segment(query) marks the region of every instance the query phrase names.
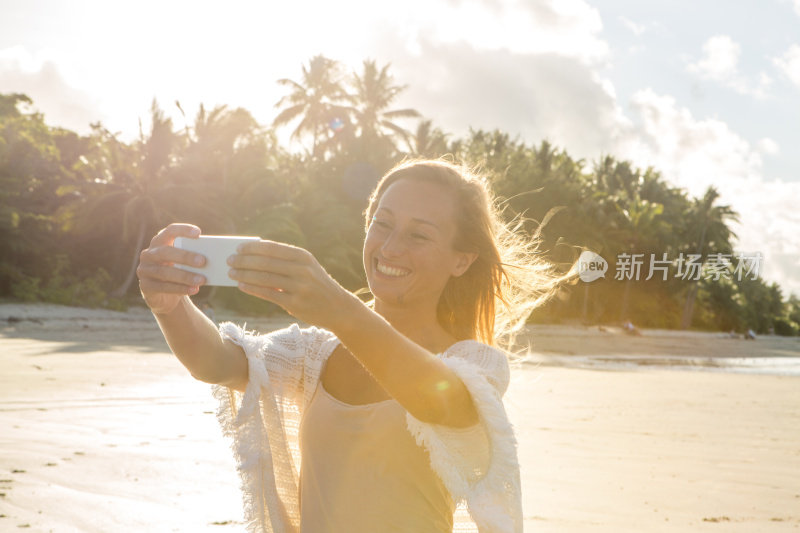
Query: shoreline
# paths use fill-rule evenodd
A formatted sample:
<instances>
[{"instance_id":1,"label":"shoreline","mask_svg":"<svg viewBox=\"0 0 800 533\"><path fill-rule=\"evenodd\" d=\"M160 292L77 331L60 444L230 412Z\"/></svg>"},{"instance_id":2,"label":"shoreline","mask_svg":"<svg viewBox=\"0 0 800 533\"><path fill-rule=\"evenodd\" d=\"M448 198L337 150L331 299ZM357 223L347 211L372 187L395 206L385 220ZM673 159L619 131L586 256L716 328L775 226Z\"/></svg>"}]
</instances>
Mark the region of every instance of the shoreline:
<instances>
[{"instance_id":1,"label":"shoreline","mask_svg":"<svg viewBox=\"0 0 800 533\"><path fill-rule=\"evenodd\" d=\"M595 354L620 355L626 353L640 353L652 348L658 353L663 353L658 343L664 341L671 342L675 351L670 355L698 355L702 350L694 341L715 341L734 351L735 355L744 354L752 350L755 357L787 355L786 349L800 350L800 336L758 335L755 340L745 340L742 333L733 338L726 332L693 330L639 329L639 335L628 335L622 327L601 325L547 324L529 324L518 335L518 339L530 339L522 344L535 352L581 355L586 354L588 348ZM100 308L75 307L48 303L20 303L0 302L0 322L21 327L61 322L87 324L98 321L108 324L121 322L156 323L147 307L131 307L124 312ZM244 315L223 309L216 309L216 322L228 321L253 323L266 329L290 324L297 321L289 315L279 315L264 317ZM596 339L614 339L625 340L609 352L607 344L595 344ZM27 331L35 331L30 326Z\"/></svg>"},{"instance_id":2,"label":"shoreline","mask_svg":"<svg viewBox=\"0 0 800 533\"><path fill-rule=\"evenodd\" d=\"M518 336L516 353L525 356L526 364L602 370L641 370L660 368L678 371L703 371L800 376L800 337L760 336L753 340L734 338L719 332L644 329L639 336L628 335L620 328L600 326L544 325L527 325ZM52 304L0 304L0 330L6 337L26 337L48 342L74 343L71 348L65 345L63 349L99 350L126 347L133 350L154 351L169 351L151 312L145 308L132 308L126 312L63 306ZM229 320L259 332L266 332L285 327L296 321L291 316L253 317L217 310L216 323Z\"/></svg>"}]
</instances>

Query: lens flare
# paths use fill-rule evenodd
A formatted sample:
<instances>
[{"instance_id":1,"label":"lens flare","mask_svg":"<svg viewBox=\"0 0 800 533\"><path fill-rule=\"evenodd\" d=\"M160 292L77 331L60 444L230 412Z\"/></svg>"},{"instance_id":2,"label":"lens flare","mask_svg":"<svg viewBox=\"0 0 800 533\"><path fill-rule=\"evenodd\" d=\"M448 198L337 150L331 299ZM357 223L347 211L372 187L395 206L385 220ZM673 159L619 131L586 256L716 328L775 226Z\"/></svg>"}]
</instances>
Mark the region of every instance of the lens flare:
<instances>
[{"instance_id":1,"label":"lens flare","mask_svg":"<svg viewBox=\"0 0 800 533\"><path fill-rule=\"evenodd\" d=\"M344 123L339 117L332 119L329 124L329 126L334 132L338 132L344 129Z\"/></svg>"}]
</instances>

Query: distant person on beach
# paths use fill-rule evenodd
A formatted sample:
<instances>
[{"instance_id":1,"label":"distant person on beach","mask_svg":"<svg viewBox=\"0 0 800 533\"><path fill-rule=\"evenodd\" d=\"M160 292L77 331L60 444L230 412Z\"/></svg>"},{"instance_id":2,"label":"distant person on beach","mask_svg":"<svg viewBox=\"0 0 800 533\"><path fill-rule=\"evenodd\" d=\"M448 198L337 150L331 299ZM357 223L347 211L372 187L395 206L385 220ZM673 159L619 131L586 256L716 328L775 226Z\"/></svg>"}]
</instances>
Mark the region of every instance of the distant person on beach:
<instances>
[{"instance_id":1,"label":"distant person on beach","mask_svg":"<svg viewBox=\"0 0 800 533\"><path fill-rule=\"evenodd\" d=\"M623 323L623 330L628 334L634 336L640 336L641 332L636 328L630 320L628 320Z\"/></svg>"},{"instance_id":2,"label":"distant person on beach","mask_svg":"<svg viewBox=\"0 0 800 533\"><path fill-rule=\"evenodd\" d=\"M391 531L438 533L457 531L521 533L522 529L521 489L515 437L502 400L511 376L507 353L497 347L498 340L522 324L533 309L551 294L559 280L536 253L535 243L501 222L486 182L463 168L443 161L413 161L398 165L381 179L367 204L363 263L373 300L366 304L338 284L305 249L267 240L245 244L228 262L241 291L277 304L310 327L293 326L262 335L226 321L217 328L188 298L204 283L172 263L192 264L197 254L172 247L176 236L198 237L200 227L174 223L160 231L141 255L138 271L141 291L173 352L196 379L211 383L220 402L223 429L232 439L243 484L246 520L250 531L356 533Z\"/></svg>"}]
</instances>

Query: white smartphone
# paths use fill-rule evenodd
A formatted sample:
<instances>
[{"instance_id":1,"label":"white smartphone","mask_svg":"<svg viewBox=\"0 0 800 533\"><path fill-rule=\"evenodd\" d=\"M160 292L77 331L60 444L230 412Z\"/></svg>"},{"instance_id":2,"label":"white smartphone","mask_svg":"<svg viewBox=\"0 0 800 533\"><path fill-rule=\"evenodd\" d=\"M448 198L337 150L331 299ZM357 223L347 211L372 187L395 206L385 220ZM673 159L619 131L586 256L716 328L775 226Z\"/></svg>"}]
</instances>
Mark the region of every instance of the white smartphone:
<instances>
[{"instance_id":1,"label":"white smartphone","mask_svg":"<svg viewBox=\"0 0 800 533\"><path fill-rule=\"evenodd\" d=\"M237 286L238 282L227 276L231 267L227 263L227 258L237 253L237 247L244 242L260 241L260 237L237 236L203 235L197 238L177 237L174 242L174 247L179 249L188 250L205 256L206 262L203 267L194 267L182 264L174 264L179 268L204 275L207 281L205 285L218 286Z\"/></svg>"}]
</instances>

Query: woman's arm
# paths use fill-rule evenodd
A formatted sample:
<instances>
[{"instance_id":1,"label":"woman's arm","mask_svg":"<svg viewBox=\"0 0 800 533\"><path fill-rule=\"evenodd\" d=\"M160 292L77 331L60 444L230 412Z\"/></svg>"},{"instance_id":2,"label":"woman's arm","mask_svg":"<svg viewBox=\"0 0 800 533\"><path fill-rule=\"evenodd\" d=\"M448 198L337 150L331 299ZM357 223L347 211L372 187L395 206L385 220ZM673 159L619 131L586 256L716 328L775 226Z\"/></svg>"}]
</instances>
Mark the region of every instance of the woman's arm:
<instances>
[{"instance_id":1,"label":"woman's arm","mask_svg":"<svg viewBox=\"0 0 800 533\"><path fill-rule=\"evenodd\" d=\"M478 422L478 415L473 401L468 390L460 378L440 359L396 330L393 326L353 295L339 315L341 319L328 327L372 375L380 385L414 417L423 422L455 427L468 427Z\"/></svg>"},{"instance_id":2,"label":"woman's arm","mask_svg":"<svg viewBox=\"0 0 800 533\"><path fill-rule=\"evenodd\" d=\"M223 340L216 325L185 295L172 312L165 314L153 313L171 350L194 378L207 383L223 385L241 391L245 390L248 378L248 366L243 348L227 340Z\"/></svg>"},{"instance_id":3,"label":"woman's arm","mask_svg":"<svg viewBox=\"0 0 800 533\"><path fill-rule=\"evenodd\" d=\"M215 325L191 301L187 295L196 294L204 280L203 276L178 268L175 264L201 266L206 258L200 255L173 247L175 238L179 236L196 237L200 235L200 228L187 224L171 224L154 236L148 248L142 251L137 272L141 292L145 302L153 313L172 351L195 378L206 382L225 385L244 391L248 376L247 360L243 349L230 341L223 341Z\"/></svg>"},{"instance_id":4,"label":"woman's arm","mask_svg":"<svg viewBox=\"0 0 800 533\"><path fill-rule=\"evenodd\" d=\"M234 268L228 275L240 282L239 287L242 291L277 304L297 318L333 332L387 392L413 416L422 421L456 427L466 427L477 423L478 417L469 391L457 375L432 353L409 339L330 277L309 252L300 248L269 241L242 244L230 263Z\"/></svg>"}]
</instances>

